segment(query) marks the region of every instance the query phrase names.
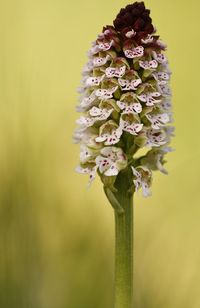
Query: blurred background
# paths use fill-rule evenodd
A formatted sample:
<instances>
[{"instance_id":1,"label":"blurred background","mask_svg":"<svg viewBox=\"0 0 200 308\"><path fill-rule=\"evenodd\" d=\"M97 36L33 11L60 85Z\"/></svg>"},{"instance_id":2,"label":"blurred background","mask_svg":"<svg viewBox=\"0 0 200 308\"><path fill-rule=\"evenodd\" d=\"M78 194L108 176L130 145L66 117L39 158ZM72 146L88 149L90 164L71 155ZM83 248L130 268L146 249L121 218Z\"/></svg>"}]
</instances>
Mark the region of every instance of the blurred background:
<instances>
[{"instance_id":1,"label":"blurred background","mask_svg":"<svg viewBox=\"0 0 200 308\"><path fill-rule=\"evenodd\" d=\"M92 42L101 31L103 25L111 24L120 8L127 5L130 1L114 0L76 0L0 0L0 308L111 308L113 296L113 267L114 227L113 212L104 195L100 181L96 180L91 189L86 190L87 178L74 172L79 158L79 147L72 144L72 135L78 115L75 111L78 97L76 90L81 80L81 70L87 59L86 54ZM168 163L169 177L155 173L152 198L145 199L137 195L135 199L135 308L200 308L200 302L200 187L200 143L199 139L200 127L199 116L200 112L199 75L200 68L199 51L200 47L199 22L200 1L194 0L188 1L174 0L163 1L149 0L145 4L152 10L151 15L161 37L168 45L168 55L173 73L172 82L176 138L172 141L176 151L168 155Z\"/></svg>"}]
</instances>

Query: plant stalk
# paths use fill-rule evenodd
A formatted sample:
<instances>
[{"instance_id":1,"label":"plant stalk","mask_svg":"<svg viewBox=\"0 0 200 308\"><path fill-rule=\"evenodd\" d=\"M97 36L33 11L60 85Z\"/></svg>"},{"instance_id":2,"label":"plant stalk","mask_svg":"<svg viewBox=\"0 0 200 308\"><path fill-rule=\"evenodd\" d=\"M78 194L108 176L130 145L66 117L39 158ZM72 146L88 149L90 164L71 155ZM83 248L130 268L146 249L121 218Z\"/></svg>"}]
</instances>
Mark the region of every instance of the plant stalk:
<instances>
[{"instance_id":1,"label":"plant stalk","mask_svg":"<svg viewBox=\"0 0 200 308\"><path fill-rule=\"evenodd\" d=\"M124 212L120 212L114 209L115 219L115 303L114 308L133 308L133 193L130 193L130 178L127 173L123 174L123 173L118 176L116 183L116 187L118 191L116 194L116 197Z\"/></svg>"}]
</instances>

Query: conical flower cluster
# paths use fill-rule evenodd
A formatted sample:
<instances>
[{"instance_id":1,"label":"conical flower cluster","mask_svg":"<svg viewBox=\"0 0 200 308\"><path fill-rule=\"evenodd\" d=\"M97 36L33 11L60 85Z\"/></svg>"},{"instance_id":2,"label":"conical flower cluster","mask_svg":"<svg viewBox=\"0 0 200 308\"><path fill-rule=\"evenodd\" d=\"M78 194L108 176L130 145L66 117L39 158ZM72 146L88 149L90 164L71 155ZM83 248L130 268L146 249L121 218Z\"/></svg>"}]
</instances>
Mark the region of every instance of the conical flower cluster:
<instances>
[{"instance_id":1,"label":"conical flower cluster","mask_svg":"<svg viewBox=\"0 0 200 308\"><path fill-rule=\"evenodd\" d=\"M162 43L156 34L149 15L150 11L146 9L143 2L137 2L121 10L113 23L114 26L106 26L96 39L88 53L89 60L83 70L83 78L80 90L80 102L77 109L82 114L77 121L79 126L74 135L75 141L80 144L80 164L77 168L78 172L89 175L89 182L93 181L98 172L104 185L114 188L116 178L121 171L127 168L132 169L133 190L142 188L144 197L149 195L152 178L152 170L159 170L163 173L167 173L163 166L165 154L171 150L168 145L173 134L173 127L169 124L172 120L171 103L171 92L169 87L170 71L165 53L166 45ZM140 148L144 148L145 155L139 156L137 152Z\"/></svg>"}]
</instances>

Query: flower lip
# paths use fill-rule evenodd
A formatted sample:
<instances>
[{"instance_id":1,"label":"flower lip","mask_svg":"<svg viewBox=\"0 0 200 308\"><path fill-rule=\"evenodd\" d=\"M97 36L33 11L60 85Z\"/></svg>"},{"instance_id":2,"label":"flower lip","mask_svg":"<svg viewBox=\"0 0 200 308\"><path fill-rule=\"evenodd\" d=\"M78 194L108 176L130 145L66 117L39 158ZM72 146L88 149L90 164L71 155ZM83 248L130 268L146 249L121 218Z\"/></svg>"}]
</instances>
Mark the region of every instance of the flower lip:
<instances>
[{"instance_id":1,"label":"flower lip","mask_svg":"<svg viewBox=\"0 0 200 308\"><path fill-rule=\"evenodd\" d=\"M114 26L116 30L123 33L124 28L130 28L137 32L144 32L144 34L150 34L154 32L154 28L152 24L152 20L150 16L149 17L150 11L151 10L146 9L144 3L145 2L136 2L134 3L126 6L125 8L121 9L115 20L113 22Z\"/></svg>"}]
</instances>

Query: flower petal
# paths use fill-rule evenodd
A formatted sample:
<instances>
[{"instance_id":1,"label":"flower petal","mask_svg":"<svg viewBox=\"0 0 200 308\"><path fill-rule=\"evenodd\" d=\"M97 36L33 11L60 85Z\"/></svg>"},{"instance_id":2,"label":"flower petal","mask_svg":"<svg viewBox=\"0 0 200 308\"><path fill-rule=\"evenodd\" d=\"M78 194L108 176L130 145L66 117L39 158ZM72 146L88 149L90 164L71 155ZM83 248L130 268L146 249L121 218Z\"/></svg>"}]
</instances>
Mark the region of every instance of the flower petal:
<instances>
[{"instance_id":1,"label":"flower petal","mask_svg":"<svg viewBox=\"0 0 200 308\"><path fill-rule=\"evenodd\" d=\"M105 57L95 57L93 60L93 66L95 67L99 67L105 65L110 58L110 56L108 55Z\"/></svg>"},{"instance_id":2,"label":"flower petal","mask_svg":"<svg viewBox=\"0 0 200 308\"><path fill-rule=\"evenodd\" d=\"M139 61L140 68L141 67L144 69L151 69L149 70L154 69L156 69L158 66L158 62L156 60L153 60L149 61Z\"/></svg>"},{"instance_id":3,"label":"flower petal","mask_svg":"<svg viewBox=\"0 0 200 308\"><path fill-rule=\"evenodd\" d=\"M129 105L127 104L122 114L141 113L142 111L142 105L139 103L134 103Z\"/></svg>"},{"instance_id":4,"label":"flower petal","mask_svg":"<svg viewBox=\"0 0 200 308\"><path fill-rule=\"evenodd\" d=\"M137 97L141 100L139 101L146 102L147 107L148 106L152 106L156 103L158 103L162 101L161 99L154 99L161 96L162 95L158 92L147 92L149 93L138 95Z\"/></svg>"},{"instance_id":5,"label":"flower petal","mask_svg":"<svg viewBox=\"0 0 200 308\"><path fill-rule=\"evenodd\" d=\"M136 90L138 86L138 85L142 83L142 80L140 78L129 81L129 80L119 78L118 80L120 87L121 85L122 90Z\"/></svg>"},{"instance_id":6,"label":"flower petal","mask_svg":"<svg viewBox=\"0 0 200 308\"><path fill-rule=\"evenodd\" d=\"M119 172L119 171L116 166L115 164L112 164L108 170L104 173L106 176L116 176Z\"/></svg>"},{"instance_id":7,"label":"flower petal","mask_svg":"<svg viewBox=\"0 0 200 308\"><path fill-rule=\"evenodd\" d=\"M125 56L128 58L135 58L143 56L144 52L144 47L142 46L138 46L132 49L128 49L124 51Z\"/></svg>"},{"instance_id":8,"label":"flower petal","mask_svg":"<svg viewBox=\"0 0 200 308\"><path fill-rule=\"evenodd\" d=\"M170 121L169 115L166 113L162 113L164 114L159 114L155 115L147 114L146 116L148 120L152 123L152 128L155 129L160 129L160 127L164 125Z\"/></svg>"},{"instance_id":9,"label":"flower petal","mask_svg":"<svg viewBox=\"0 0 200 308\"><path fill-rule=\"evenodd\" d=\"M105 75L100 76L102 77L88 77L86 81L86 86L89 87L95 86L99 86L102 80L104 79Z\"/></svg>"},{"instance_id":10,"label":"flower petal","mask_svg":"<svg viewBox=\"0 0 200 308\"><path fill-rule=\"evenodd\" d=\"M158 62L162 64L167 62L167 60L166 56L162 53L157 53L154 51L152 51L153 58Z\"/></svg>"},{"instance_id":11,"label":"flower petal","mask_svg":"<svg viewBox=\"0 0 200 308\"><path fill-rule=\"evenodd\" d=\"M120 126L124 131L128 132L133 135L137 135L139 131L140 132L142 130L143 126L143 124L139 123L133 123L131 124L121 119L120 120Z\"/></svg>"},{"instance_id":12,"label":"flower petal","mask_svg":"<svg viewBox=\"0 0 200 308\"><path fill-rule=\"evenodd\" d=\"M83 111L92 105L95 100L96 100L96 96L94 90L89 96L83 97L83 98L80 103L78 107L77 106L77 111Z\"/></svg>"},{"instance_id":13,"label":"flower petal","mask_svg":"<svg viewBox=\"0 0 200 308\"><path fill-rule=\"evenodd\" d=\"M114 42L112 39L110 42L102 42L98 45L99 49L99 50L104 51L105 51L109 50L112 46Z\"/></svg>"},{"instance_id":14,"label":"flower petal","mask_svg":"<svg viewBox=\"0 0 200 308\"><path fill-rule=\"evenodd\" d=\"M154 38L153 38L149 33L145 39L141 39L141 41L142 43L147 44L152 43Z\"/></svg>"},{"instance_id":15,"label":"flower petal","mask_svg":"<svg viewBox=\"0 0 200 308\"><path fill-rule=\"evenodd\" d=\"M89 127L93 125L94 123L94 119L88 117L82 116L75 122L78 124L84 127Z\"/></svg>"},{"instance_id":16,"label":"flower petal","mask_svg":"<svg viewBox=\"0 0 200 308\"><path fill-rule=\"evenodd\" d=\"M107 69L105 71L106 77L110 78L115 77L121 77L125 74L126 68L126 66L122 66L118 68L112 67L105 68Z\"/></svg>"},{"instance_id":17,"label":"flower petal","mask_svg":"<svg viewBox=\"0 0 200 308\"><path fill-rule=\"evenodd\" d=\"M95 95L96 93L96 96L103 100L106 100L113 97L113 93L117 90L118 86L114 87L110 89L100 89L96 90Z\"/></svg>"}]
</instances>

